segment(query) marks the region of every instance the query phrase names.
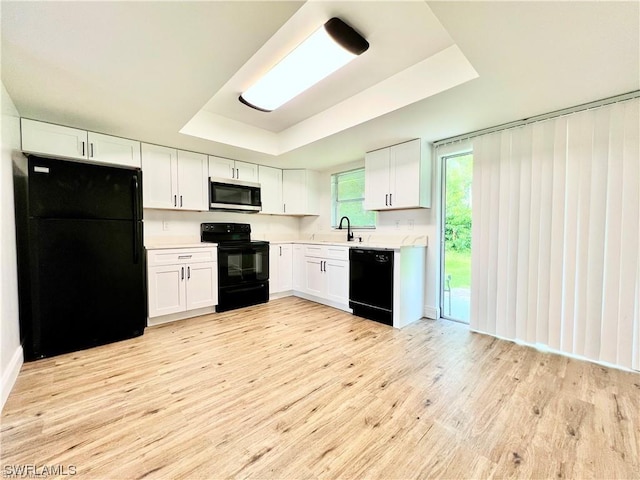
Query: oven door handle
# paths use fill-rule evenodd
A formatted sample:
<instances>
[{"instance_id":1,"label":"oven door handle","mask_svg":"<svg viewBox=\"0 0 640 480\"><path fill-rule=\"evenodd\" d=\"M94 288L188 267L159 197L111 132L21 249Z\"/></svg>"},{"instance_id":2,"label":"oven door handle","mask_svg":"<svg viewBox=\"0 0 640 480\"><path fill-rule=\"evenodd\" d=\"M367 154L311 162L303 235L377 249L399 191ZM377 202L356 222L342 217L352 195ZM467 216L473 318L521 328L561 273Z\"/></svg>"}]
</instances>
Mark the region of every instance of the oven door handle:
<instances>
[{"instance_id":1,"label":"oven door handle","mask_svg":"<svg viewBox=\"0 0 640 480\"><path fill-rule=\"evenodd\" d=\"M241 254L263 253L268 250L268 246L259 246L255 247L251 246L225 246L218 244L218 252L231 253L243 253Z\"/></svg>"}]
</instances>

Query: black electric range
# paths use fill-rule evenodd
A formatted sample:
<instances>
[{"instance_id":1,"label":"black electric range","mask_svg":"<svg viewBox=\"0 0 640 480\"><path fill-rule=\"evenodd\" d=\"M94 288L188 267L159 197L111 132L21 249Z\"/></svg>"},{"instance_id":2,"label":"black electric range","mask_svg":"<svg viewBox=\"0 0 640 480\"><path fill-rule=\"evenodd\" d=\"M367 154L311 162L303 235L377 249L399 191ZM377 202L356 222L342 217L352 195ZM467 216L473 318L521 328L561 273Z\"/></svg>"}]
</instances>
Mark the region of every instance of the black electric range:
<instances>
[{"instance_id":1,"label":"black electric range","mask_svg":"<svg viewBox=\"0 0 640 480\"><path fill-rule=\"evenodd\" d=\"M218 243L218 304L215 311L221 312L243 307L267 302L269 298L269 241L250 241L251 224L231 223L201 223L201 242Z\"/></svg>"}]
</instances>

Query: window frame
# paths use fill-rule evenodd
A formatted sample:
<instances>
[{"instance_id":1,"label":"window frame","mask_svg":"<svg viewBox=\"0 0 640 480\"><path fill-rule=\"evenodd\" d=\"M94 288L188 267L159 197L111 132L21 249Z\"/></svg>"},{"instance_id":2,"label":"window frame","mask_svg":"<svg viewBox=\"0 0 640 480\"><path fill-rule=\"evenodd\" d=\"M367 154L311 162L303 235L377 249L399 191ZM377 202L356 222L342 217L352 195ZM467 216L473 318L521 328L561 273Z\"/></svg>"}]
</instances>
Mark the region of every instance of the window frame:
<instances>
[{"instance_id":1,"label":"window frame","mask_svg":"<svg viewBox=\"0 0 640 480\"><path fill-rule=\"evenodd\" d=\"M373 225L361 225L351 224L351 229L376 229L378 220L376 211L368 210L364 209L364 202L365 188L363 183L362 193L361 197L344 200L338 200L338 185L339 177L343 175L351 174L362 170L363 176L365 168L364 166L348 170L337 172L331 174L331 188L330 192L331 200L331 229L338 229L339 220L338 213L340 203L354 203L359 202L362 206L362 210L364 211L373 213Z\"/></svg>"}]
</instances>

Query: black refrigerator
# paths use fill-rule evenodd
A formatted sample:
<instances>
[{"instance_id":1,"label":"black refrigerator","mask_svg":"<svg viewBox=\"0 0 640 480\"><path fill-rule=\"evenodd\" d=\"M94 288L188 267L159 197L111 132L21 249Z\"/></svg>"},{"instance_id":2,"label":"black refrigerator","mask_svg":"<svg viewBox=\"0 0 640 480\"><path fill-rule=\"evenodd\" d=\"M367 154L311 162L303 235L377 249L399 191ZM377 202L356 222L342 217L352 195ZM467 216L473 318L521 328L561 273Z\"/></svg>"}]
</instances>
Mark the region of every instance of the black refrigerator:
<instances>
[{"instance_id":1,"label":"black refrigerator","mask_svg":"<svg viewBox=\"0 0 640 480\"><path fill-rule=\"evenodd\" d=\"M142 198L142 174L140 169L99 165L30 155L14 160L14 176L21 340L26 361L79 350L141 335L146 324L147 303L146 290L146 257L143 245Z\"/></svg>"}]
</instances>

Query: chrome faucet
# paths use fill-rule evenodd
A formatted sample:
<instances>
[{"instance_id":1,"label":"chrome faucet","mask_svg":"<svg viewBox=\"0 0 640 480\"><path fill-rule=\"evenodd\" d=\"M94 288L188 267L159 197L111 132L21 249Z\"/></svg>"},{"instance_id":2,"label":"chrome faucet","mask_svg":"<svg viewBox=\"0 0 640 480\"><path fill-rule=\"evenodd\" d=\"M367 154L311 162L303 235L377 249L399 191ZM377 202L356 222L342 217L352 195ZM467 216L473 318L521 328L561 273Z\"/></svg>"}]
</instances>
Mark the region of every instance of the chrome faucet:
<instances>
[{"instance_id":1,"label":"chrome faucet","mask_svg":"<svg viewBox=\"0 0 640 480\"><path fill-rule=\"evenodd\" d=\"M351 230L350 221L348 217L347 216L343 216L340 220L339 224L338 229L342 229L342 223L346 218L347 224L347 231L348 229L347 236L347 241L353 241L354 237L354 236Z\"/></svg>"}]
</instances>

